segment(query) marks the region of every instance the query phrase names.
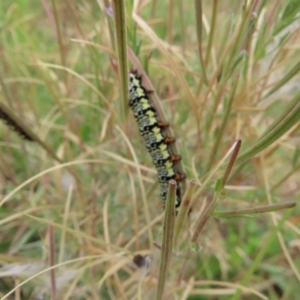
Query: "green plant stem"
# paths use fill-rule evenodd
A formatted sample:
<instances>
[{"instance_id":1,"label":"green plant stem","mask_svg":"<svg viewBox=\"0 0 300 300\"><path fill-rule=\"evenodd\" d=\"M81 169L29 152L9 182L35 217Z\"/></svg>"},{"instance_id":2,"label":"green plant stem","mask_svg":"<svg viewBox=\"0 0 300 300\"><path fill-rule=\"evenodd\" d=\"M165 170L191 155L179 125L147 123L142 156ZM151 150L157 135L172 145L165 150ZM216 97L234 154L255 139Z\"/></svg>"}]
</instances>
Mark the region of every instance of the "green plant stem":
<instances>
[{"instance_id":1,"label":"green plant stem","mask_svg":"<svg viewBox=\"0 0 300 300\"><path fill-rule=\"evenodd\" d=\"M205 66L207 66L211 56L213 41L215 31L216 27L217 14L218 8L218 0L213 0L212 9L212 17L210 29L209 35L207 48L205 60Z\"/></svg>"},{"instance_id":2,"label":"green plant stem","mask_svg":"<svg viewBox=\"0 0 300 300\"><path fill-rule=\"evenodd\" d=\"M126 30L127 26L126 21L125 5L125 1L121 0L112 0L113 8L113 12L115 23L116 38L119 67L119 77L121 88L122 105L121 106L121 115L123 115L123 121L127 117L129 109L128 108L129 98L128 100L129 95L128 88L128 70L127 47L127 35Z\"/></svg>"},{"instance_id":3,"label":"green plant stem","mask_svg":"<svg viewBox=\"0 0 300 300\"><path fill-rule=\"evenodd\" d=\"M194 3L195 7L196 19L196 30L197 36L198 50L199 60L201 68L202 76L197 87L196 91L196 95L198 95L200 90L201 90L203 79L206 85L208 85L208 80L206 74L204 61L203 56L202 47L203 49L202 40L202 18L203 14L202 5L202 0L195 0Z\"/></svg>"},{"instance_id":4,"label":"green plant stem","mask_svg":"<svg viewBox=\"0 0 300 300\"><path fill-rule=\"evenodd\" d=\"M172 180L169 183L169 188L166 203L165 215L164 219L163 228L163 235L162 242L161 259L160 266L158 283L156 296L156 300L161 300L163 296L164 287L167 275L168 268L169 266L173 248L174 227L175 223L175 210L176 188L176 181Z\"/></svg>"},{"instance_id":5,"label":"green plant stem","mask_svg":"<svg viewBox=\"0 0 300 300\"><path fill-rule=\"evenodd\" d=\"M227 61L225 61L224 65L222 68L222 79L219 85L217 95L215 98L213 106L211 115L208 121L207 130L210 131L213 120L214 120L217 109L218 103L218 99L223 89L229 73L232 73L232 69L235 64L236 66L236 61L239 61L239 57L235 60L237 56L237 54L240 49L242 41L244 30L249 18L249 14L251 10L251 6L248 11L244 8L244 13L241 19L242 19L235 41L233 48L229 53L230 55ZM244 7L246 7L245 3L244 2Z\"/></svg>"},{"instance_id":6,"label":"green plant stem","mask_svg":"<svg viewBox=\"0 0 300 300\"><path fill-rule=\"evenodd\" d=\"M237 89L237 86L239 81L237 78L234 82L234 84L226 109L224 117L222 123L219 128L217 137L211 152L211 155L209 159L208 164L206 168L206 171L210 170L213 164L221 141L228 122L232 107L233 102L235 98L235 94Z\"/></svg>"},{"instance_id":7,"label":"green plant stem","mask_svg":"<svg viewBox=\"0 0 300 300\"><path fill-rule=\"evenodd\" d=\"M221 188L224 189L230 175L237 157L241 147L242 142L240 141L242 140L239 140L237 141L232 154L229 162L225 171L224 175L222 179L222 183Z\"/></svg>"},{"instance_id":8,"label":"green plant stem","mask_svg":"<svg viewBox=\"0 0 300 300\"><path fill-rule=\"evenodd\" d=\"M296 206L296 202L292 201L290 202L279 203L273 204L260 206L248 208L246 209L227 211L222 212L220 211L216 211L212 212L212 216L220 218L230 218L243 217L256 214L267 213L281 210L295 207Z\"/></svg>"},{"instance_id":9,"label":"green plant stem","mask_svg":"<svg viewBox=\"0 0 300 300\"><path fill-rule=\"evenodd\" d=\"M56 6L56 0L51 0L53 8L53 12L55 19L56 32L58 43L61 61L62 66L65 67L66 67L66 59L65 55L64 48L61 31L59 19ZM64 78L64 83L67 90L68 85L67 82L67 73L63 72Z\"/></svg>"},{"instance_id":10,"label":"green plant stem","mask_svg":"<svg viewBox=\"0 0 300 300\"><path fill-rule=\"evenodd\" d=\"M237 53L242 49L240 49L242 42L244 31L245 28L247 23L249 20L249 15L252 10L251 5L250 5L248 10L246 10L246 1L245 1L243 6L244 8L244 13L241 18L241 24L239 25L239 29L232 51L230 51L230 55L226 64L224 65L223 72L224 75L223 78L226 78L232 66L232 63L237 55Z\"/></svg>"},{"instance_id":11,"label":"green plant stem","mask_svg":"<svg viewBox=\"0 0 300 300\"><path fill-rule=\"evenodd\" d=\"M156 14L157 4L158 0L152 0L151 3L152 7L151 8L151 16L152 20L154 18Z\"/></svg>"},{"instance_id":12,"label":"green plant stem","mask_svg":"<svg viewBox=\"0 0 300 300\"><path fill-rule=\"evenodd\" d=\"M226 197L226 191L222 191L221 193L217 193L214 197L210 204L208 205L202 214L199 222L197 225L192 238L192 242L196 244L199 237L207 222L211 216L216 207L219 205L220 201Z\"/></svg>"},{"instance_id":13,"label":"green plant stem","mask_svg":"<svg viewBox=\"0 0 300 300\"><path fill-rule=\"evenodd\" d=\"M52 226L50 225L48 225L49 243L49 266L50 268L54 266L55 264L55 246L54 231ZM51 300L55 300L56 298L56 285L55 274L55 270L54 268L50 270L51 291Z\"/></svg>"},{"instance_id":14,"label":"green plant stem","mask_svg":"<svg viewBox=\"0 0 300 300\"><path fill-rule=\"evenodd\" d=\"M173 34L172 35L173 23L173 18L174 4L174 0L169 0L168 3L168 10L167 27L167 41L171 46L172 42Z\"/></svg>"},{"instance_id":15,"label":"green plant stem","mask_svg":"<svg viewBox=\"0 0 300 300\"><path fill-rule=\"evenodd\" d=\"M178 240L180 233L184 228L185 223L187 222L187 218L191 204L194 190L196 182L193 180L189 182L187 189L183 197L183 200L181 204L178 215L176 219L175 227L174 242L175 247L179 246L178 245Z\"/></svg>"}]
</instances>

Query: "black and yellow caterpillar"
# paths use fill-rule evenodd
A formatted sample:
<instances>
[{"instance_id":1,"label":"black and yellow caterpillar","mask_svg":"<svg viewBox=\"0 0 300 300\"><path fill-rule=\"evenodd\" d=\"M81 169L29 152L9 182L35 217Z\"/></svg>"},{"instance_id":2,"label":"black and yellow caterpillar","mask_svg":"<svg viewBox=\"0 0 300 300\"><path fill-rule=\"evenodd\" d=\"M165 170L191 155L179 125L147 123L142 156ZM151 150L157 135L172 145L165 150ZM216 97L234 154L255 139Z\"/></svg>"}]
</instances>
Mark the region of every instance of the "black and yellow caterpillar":
<instances>
[{"instance_id":1,"label":"black and yellow caterpillar","mask_svg":"<svg viewBox=\"0 0 300 300\"><path fill-rule=\"evenodd\" d=\"M185 178L185 174L181 174L176 167L176 162L180 161L182 156L173 154L170 145L171 143L175 142L175 138L166 136L165 129L169 124L161 121L156 110L151 103L148 94L151 93L143 87L141 77L136 70L132 70L129 75L129 87L130 97L129 104L134 114L134 116L138 124L139 130L145 142L146 147L150 153L153 163L157 169L158 180L159 180L161 186L161 190L160 194L162 199L163 204L165 204L168 190L168 182L172 179L177 180L176 198L176 202L175 206L177 211L181 203L181 191L180 182Z\"/></svg>"}]
</instances>

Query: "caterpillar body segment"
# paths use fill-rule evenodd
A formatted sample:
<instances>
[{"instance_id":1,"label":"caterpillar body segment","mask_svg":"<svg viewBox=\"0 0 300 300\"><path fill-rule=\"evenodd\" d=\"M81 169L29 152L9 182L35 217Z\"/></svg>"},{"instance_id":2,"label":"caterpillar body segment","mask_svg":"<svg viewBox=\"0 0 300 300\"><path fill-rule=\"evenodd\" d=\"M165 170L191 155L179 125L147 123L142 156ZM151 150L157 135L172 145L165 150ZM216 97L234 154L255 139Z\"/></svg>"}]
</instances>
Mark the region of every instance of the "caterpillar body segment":
<instances>
[{"instance_id":1,"label":"caterpillar body segment","mask_svg":"<svg viewBox=\"0 0 300 300\"><path fill-rule=\"evenodd\" d=\"M151 151L150 154L152 158L152 160L156 167L160 166L166 161L170 160L170 159L172 155L167 148L167 146L166 144L162 144L156 149Z\"/></svg>"},{"instance_id":2,"label":"caterpillar body segment","mask_svg":"<svg viewBox=\"0 0 300 300\"><path fill-rule=\"evenodd\" d=\"M145 134L147 133L147 129L144 128L148 128L150 126L157 126L157 117L156 112L155 112L151 110L146 110L143 116L141 117L137 120L140 130Z\"/></svg>"},{"instance_id":3,"label":"caterpillar body segment","mask_svg":"<svg viewBox=\"0 0 300 300\"><path fill-rule=\"evenodd\" d=\"M145 134L143 137L145 141L145 145L149 151L150 152L161 148L158 148L162 145L168 145L175 141L168 138L164 137L162 133L158 132L160 133L152 134Z\"/></svg>"},{"instance_id":4,"label":"caterpillar body segment","mask_svg":"<svg viewBox=\"0 0 300 300\"><path fill-rule=\"evenodd\" d=\"M144 116L145 112L145 111L149 110L154 112L155 113L156 113L154 109L150 106L148 102L144 101L146 100L142 98L140 102L133 106L134 111L134 115L137 120L138 120Z\"/></svg>"},{"instance_id":5,"label":"caterpillar body segment","mask_svg":"<svg viewBox=\"0 0 300 300\"><path fill-rule=\"evenodd\" d=\"M181 200L181 189L180 182L185 179L185 174L181 174L177 169L176 163L181 160L181 156L173 153L172 148L169 146L176 141L174 137L168 137L164 129L169 126L169 123L161 121L157 112L150 100L148 94L151 92L146 90L142 83L141 77L136 70L132 70L129 75L129 92L130 94L129 105L132 110L138 125L140 133L144 139L146 147L150 153L153 163L157 170L158 181L160 182L161 188L160 194L164 206L166 200L169 182L171 179L176 180L177 184L176 193L176 203L175 205L176 209L180 206Z\"/></svg>"},{"instance_id":6,"label":"caterpillar body segment","mask_svg":"<svg viewBox=\"0 0 300 300\"><path fill-rule=\"evenodd\" d=\"M141 76L138 75L136 70L134 70L130 72L129 77L129 90L130 96L129 105L132 107L141 102L139 101L143 99L147 100L149 91L146 90L141 84ZM153 106L151 105L150 105L151 107Z\"/></svg>"},{"instance_id":7,"label":"caterpillar body segment","mask_svg":"<svg viewBox=\"0 0 300 300\"><path fill-rule=\"evenodd\" d=\"M157 167L157 171L158 177L159 182L163 183L164 182L168 182L172 179L176 181L177 181L177 183L185 179L185 174L180 174L176 169L174 166L174 163L170 161L167 161L163 166L159 167Z\"/></svg>"}]
</instances>

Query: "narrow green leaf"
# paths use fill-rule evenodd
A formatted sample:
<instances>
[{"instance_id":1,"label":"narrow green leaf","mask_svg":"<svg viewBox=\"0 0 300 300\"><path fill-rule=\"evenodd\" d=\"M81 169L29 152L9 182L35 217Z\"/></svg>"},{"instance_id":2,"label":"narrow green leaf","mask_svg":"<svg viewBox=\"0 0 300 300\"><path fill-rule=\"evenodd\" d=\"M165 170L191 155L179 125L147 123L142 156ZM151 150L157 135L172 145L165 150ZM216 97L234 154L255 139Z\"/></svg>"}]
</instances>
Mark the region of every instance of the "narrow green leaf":
<instances>
[{"instance_id":1,"label":"narrow green leaf","mask_svg":"<svg viewBox=\"0 0 300 300\"><path fill-rule=\"evenodd\" d=\"M222 182L222 178L218 178L215 185L215 190L214 188L216 194L217 193L218 193L222 190L223 186Z\"/></svg>"},{"instance_id":2,"label":"narrow green leaf","mask_svg":"<svg viewBox=\"0 0 300 300\"><path fill-rule=\"evenodd\" d=\"M299 122L300 118L300 100L297 105L292 109L280 123L274 126L273 124L269 127L274 128L274 129L269 132L265 137L261 139L252 147L243 153L238 158L236 162L238 164L250 159L265 149L277 140L283 135L292 127Z\"/></svg>"},{"instance_id":3,"label":"narrow green leaf","mask_svg":"<svg viewBox=\"0 0 300 300\"><path fill-rule=\"evenodd\" d=\"M240 52L237 57L233 63L233 64L230 69L230 70L225 79L222 80L226 81L230 78L231 78L234 72L242 61L246 58L247 54L244 50Z\"/></svg>"},{"instance_id":4,"label":"narrow green leaf","mask_svg":"<svg viewBox=\"0 0 300 300\"><path fill-rule=\"evenodd\" d=\"M300 67L300 61L297 63L296 63L294 67L278 82L264 97L265 98L269 97L271 95L278 90L285 84L290 81L292 77L299 73Z\"/></svg>"},{"instance_id":5,"label":"narrow green leaf","mask_svg":"<svg viewBox=\"0 0 300 300\"><path fill-rule=\"evenodd\" d=\"M292 202L279 203L254 207L249 208L240 210L224 211L225 212L217 211L212 212L212 216L219 218L225 218L227 219L239 217L251 217L251 215L259 214L277 211L285 209L292 208L296 206L296 204L293 200Z\"/></svg>"}]
</instances>

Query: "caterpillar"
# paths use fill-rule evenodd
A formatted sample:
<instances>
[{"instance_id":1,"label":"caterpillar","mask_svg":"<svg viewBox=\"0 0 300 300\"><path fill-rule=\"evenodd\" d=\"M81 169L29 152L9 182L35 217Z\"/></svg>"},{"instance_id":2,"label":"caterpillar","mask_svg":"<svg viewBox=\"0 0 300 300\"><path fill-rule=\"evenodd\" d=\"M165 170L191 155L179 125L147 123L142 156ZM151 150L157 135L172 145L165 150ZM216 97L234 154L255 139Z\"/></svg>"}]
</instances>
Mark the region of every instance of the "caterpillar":
<instances>
[{"instance_id":1,"label":"caterpillar","mask_svg":"<svg viewBox=\"0 0 300 300\"><path fill-rule=\"evenodd\" d=\"M4 109L4 108L0 107L0 119L1 119L13 130L26 140L31 141L33 141L32 137L13 119L11 117Z\"/></svg>"},{"instance_id":2,"label":"caterpillar","mask_svg":"<svg viewBox=\"0 0 300 300\"><path fill-rule=\"evenodd\" d=\"M185 178L185 174L180 174L175 163L181 160L181 156L173 153L170 147L170 144L175 142L175 137L168 137L165 132L165 128L169 126L168 123L161 121L156 110L151 103L148 95L150 92L146 90L142 84L141 76L138 74L137 70L131 70L129 74L129 91L130 95L129 100L129 105L132 110L138 125L140 133L145 142L145 145L151 156L153 163L157 170L157 174L160 185L160 195L162 199L163 205L165 205L168 189L168 182L172 179L176 180L177 184L176 193L176 204L175 202L176 214L181 203L181 189L180 182Z\"/></svg>"}]
</instances>

